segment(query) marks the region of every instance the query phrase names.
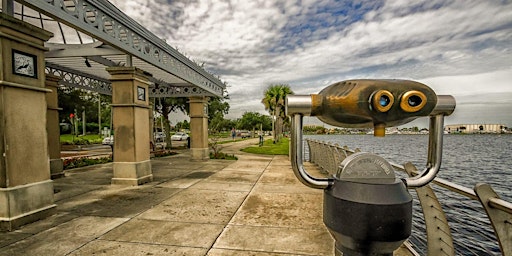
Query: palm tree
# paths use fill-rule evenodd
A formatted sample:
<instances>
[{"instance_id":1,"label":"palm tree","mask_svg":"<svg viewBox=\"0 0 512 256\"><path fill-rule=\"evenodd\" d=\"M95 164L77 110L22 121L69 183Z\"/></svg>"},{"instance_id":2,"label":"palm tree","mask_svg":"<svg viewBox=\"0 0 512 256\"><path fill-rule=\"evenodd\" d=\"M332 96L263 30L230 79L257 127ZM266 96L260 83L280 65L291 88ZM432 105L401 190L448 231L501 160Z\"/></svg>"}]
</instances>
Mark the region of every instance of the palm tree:
<instances>
[{"instance_id":1,"label":"palm tree","mask_svg":"<svg viewBox=\"0 0 512 256\"><path fill-rule=\"evenodd\" d=\"M283 84L277 84L268 86L264 93L264 97L261 102L265 105L265 109L268 111L275 121L273 125L273 135L274 143L279 140L279 136L282 132L282 121L285 117L285 100L286 96L290 94L294 94L289 85Z\"/></svg>"}]
</instances>

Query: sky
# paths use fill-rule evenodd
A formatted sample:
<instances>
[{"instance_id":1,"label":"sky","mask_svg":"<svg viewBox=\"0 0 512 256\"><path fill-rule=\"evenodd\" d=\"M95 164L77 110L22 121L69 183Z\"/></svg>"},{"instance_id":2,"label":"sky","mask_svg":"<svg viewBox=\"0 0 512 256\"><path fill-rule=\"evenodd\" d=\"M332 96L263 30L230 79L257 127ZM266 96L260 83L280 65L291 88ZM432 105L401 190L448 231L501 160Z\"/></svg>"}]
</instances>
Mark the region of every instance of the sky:
<instances>
[{"instance_id":1,"label":"sky","mask_svg":"<svg viewBox=\"0 0 512 256\"><path fill-rule=\"evenodd\" d=\"M238 0L115 0L111 2L128 15L189 58L199 63L204 63L204 68L217 75L228 85L230 111L226 118L239 118L244 112L253 111L267 113L261 103L265 89L272 84L288 84L295 94L312 94L335 82L351 79L369 78L408 79L421 82L431 87L438 94L450 94L456 98L457 106L455 113L445 119L445 124L486 123L497 123L512 126L512 0L467 0L453 1L427 0L423 1L391 0L362 1L354 0ZM426 120L421 120L417 124L422 127ZM311 118L307 122L317 122Z\"/></svg>"}]
</instances>

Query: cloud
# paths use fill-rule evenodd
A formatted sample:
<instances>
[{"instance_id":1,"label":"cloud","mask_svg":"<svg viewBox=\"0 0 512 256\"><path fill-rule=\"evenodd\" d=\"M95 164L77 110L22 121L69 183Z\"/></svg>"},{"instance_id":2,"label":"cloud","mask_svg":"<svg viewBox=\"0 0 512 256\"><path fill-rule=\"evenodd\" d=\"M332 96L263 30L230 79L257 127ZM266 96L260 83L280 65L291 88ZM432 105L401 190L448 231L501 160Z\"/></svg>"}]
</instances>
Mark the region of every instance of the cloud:
<instances>
[{"instance_id":1,"label":"cloud","mask_svg":"<svg viewBox=\"0 0 512 256\"><path fill-rule=\"evenodd\" d=\"M306 94L316 93L329 84L341 80L355 78L400 78L431 82L437 91L458 96L473 95L487 91L491 92L510 91L512 77L512 3L508 1L442 1L438 0L412 1L383 0L379 1L296 1L292 0L276 1L192 1L184 0L126 1L115 0L114 4L140 23L197 62L204 63L207 69L219 75L228 83L231 109L229 117L234 118L239 116L245 111L265 111L260 101L264 90L270 83L288 83L296 93ZM462 102L471 103L461 97Z\"/></svg>"}]
</instances>

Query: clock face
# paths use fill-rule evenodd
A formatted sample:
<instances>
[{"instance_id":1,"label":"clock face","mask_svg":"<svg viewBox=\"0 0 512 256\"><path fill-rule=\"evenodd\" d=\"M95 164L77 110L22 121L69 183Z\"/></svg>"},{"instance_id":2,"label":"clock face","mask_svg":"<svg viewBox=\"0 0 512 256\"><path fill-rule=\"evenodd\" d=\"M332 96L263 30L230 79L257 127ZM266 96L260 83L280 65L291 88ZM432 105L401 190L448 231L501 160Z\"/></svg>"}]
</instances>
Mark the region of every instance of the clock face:
<instances>
[{"instance_id":1,"label":"clock face","mask_svg":"<svg viewBox=\"0 0 512 256\"><path fill-rule=\"evenodd\" d=\"M37 77L36 62L36 56L29 54L28 54L13 50L13 73L18 75L27 76L35 78Z\"/></svg>"},{"instance_id":2,"label":"clock face","mask_svg":"<svg viewBox=\"0 0 512 256\"><path fill-rule=\"evenodd\" d=\"M147 100L146 99L145 94L145 88L141 87L137 87L137 99L143 101Z\"/></svg>"}]
</instances>

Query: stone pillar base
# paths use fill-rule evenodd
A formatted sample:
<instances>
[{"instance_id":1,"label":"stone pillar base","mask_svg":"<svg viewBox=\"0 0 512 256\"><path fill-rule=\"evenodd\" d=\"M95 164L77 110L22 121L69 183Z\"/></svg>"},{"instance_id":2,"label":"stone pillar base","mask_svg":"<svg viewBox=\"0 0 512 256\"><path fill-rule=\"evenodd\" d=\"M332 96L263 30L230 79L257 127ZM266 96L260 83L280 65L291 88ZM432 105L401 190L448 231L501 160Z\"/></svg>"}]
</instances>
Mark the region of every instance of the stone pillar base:
<instances>
[{"instance_id":1,"label":"stone pillar base","mask_svg":"<svg viewBox=\"0 0 512 256\"><path fill-rule=\"evenodd\" d=\"M191 157L193 161L208 161L209 159L209 149L207 148L192 148L190 149L191 153Z\"/></svg>"},{"instance_id":2,"label":"stone pillar base","mask_svg":"<svg viewBox=\"0 0 512 256\"><path fill-rule=\"evenodd\" d=\"M10 188L0 188L0 231L11 231L21 226L47 217L54 214L56 210L56 206L53 201L53 184L51 180L44 181Z\"/></svg>"},{"instance_id":3,"label":"stone pillar base","mask_svg":"<svg viewBox=\"0 0 512 256\"><path fill-rule=\"evenodd\" d=\"M55 179L60 178L65 176L64 174L63 167L63 163L62 159L58 158L60 159L50 159L50 167L51 179Z\"/></svg>"},{"instance_id":4,"label":"stone pillar base","mask_svg":"<svg viewBox=\"0 0 512 256\"><path fill-rule=\"evenodd\" d=\"M136 162L113 162L113 172L112 185L128 185L135 186L150 182L154 179L153 178L150 159L146 161Z\"/></svg>"}]
</instances>

